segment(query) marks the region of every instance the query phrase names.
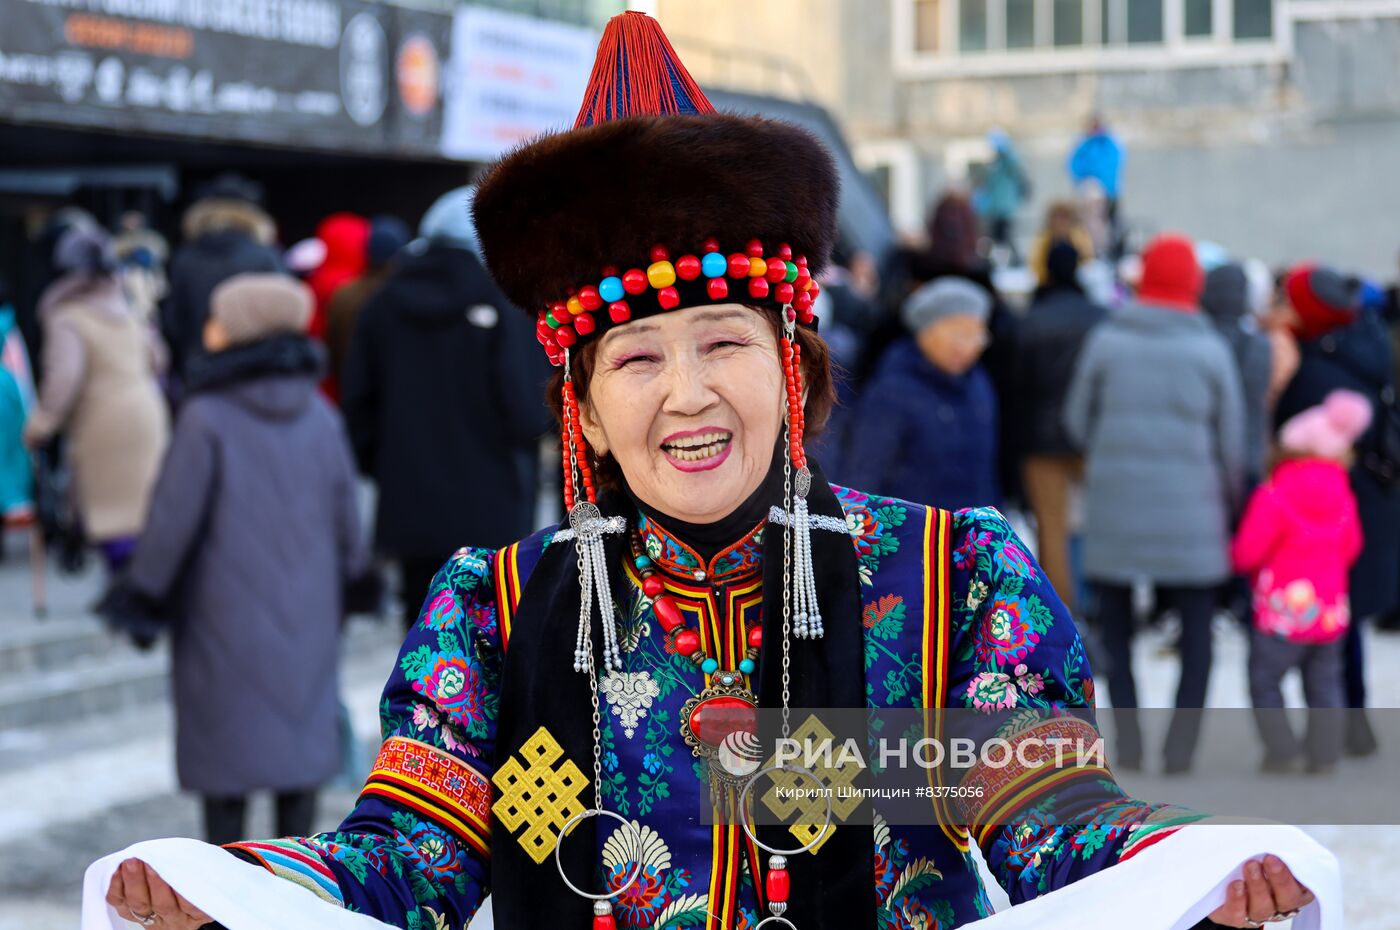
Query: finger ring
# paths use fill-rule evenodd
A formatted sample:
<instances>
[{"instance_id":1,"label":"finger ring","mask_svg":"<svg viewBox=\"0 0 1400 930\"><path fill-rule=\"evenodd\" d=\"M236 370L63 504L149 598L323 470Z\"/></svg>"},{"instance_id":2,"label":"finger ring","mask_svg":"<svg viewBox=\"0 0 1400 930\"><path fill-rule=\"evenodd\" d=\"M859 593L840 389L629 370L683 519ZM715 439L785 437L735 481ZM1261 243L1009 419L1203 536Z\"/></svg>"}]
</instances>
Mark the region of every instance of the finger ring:
<instances>
[{"instance_id":1,"label":"finger ring","mask_svg":"<svg viewBox=\"0 0 1400 930\"><path fill-rule=\"evenodd\" d=\"M1302 907L1297 907L1285 912L1276 912L1266 919L1266 922L1276 922L1291 919L1297 916L1301 911Z\"/></svg>"},{"instance_id":2,"label":"finger ring","mask_svg":"<svg viewBox=\"0 0 1400 930\"><path fill-rule=\"evenodd\" d=\"M1251 930L1256 930L1264 926L1265 921L1261 920L1256 920L1252 918L1246 917L1242 926Z\"/></svg>"},{"instance_id":3,"label":"finger ring","mask_svg":"<svg viewBox=\"0 0 1400 930\"><path fill-rule=\"evenodd\" d=\"M159 916L154 912L144 915L137 913L133 911L133 916L144 926L148 927L153 925L159 920Z\"/></svg>"}]
</instances>

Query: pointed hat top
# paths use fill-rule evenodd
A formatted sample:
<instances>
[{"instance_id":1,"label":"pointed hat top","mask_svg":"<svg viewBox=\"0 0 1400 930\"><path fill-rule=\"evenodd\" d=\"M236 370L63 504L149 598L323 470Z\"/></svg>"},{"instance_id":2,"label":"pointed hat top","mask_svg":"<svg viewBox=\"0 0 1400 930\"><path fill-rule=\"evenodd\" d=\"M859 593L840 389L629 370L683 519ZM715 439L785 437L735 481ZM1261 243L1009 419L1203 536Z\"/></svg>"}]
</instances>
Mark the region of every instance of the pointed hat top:
<instances>
[{"instance_id":1,"label":"pointed hat top","mask_svg":"<svg viewBox=\"0 0 1400 930\"><path fill-rule=\"evenodd\" d=\"M714 113L714 108L678 57L658 22L643 12L629 11L613 17L604 30L582 105L575 123L575 128L641 115L666 115Z\"/></svg>"}]
</instances>

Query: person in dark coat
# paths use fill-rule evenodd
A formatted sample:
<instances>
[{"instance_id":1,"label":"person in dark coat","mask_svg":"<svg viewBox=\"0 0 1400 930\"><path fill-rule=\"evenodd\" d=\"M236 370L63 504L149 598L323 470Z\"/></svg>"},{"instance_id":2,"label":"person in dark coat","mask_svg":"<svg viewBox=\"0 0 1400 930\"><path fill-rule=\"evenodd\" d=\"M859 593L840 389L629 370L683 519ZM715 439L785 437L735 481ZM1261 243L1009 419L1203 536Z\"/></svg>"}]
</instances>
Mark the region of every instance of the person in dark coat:
<instances>
[{"instance_id":1,"label":"person in dark coat","mask_svg":"<svg viewBox=\"0 0 1400 930\"><path fill-rule=\"evenodd\" d=\"M334 290L327 307L324 341L328 351L330 363L327 384L334 382L334 388L326 388L329 397L340 397L339 381L345 365L356 320L365 303L384 283L399 252L412 238L408 225L394 215L377 216L371 221L366 253L366 266L363 274Z\"/></svg>"},{"instance_id":2,"label":"person in dark coat","mask_svg":"<svg viewBox=\"0 0 1400 930\"><path fill-rule=\"evenodd\" d=\"M1107 311L1088 297L1077 279L1081 253L1069 240L1061 240L1048 248L1045 261L1046 281L1036 292L1017 339L1017 405L1003 414L1009 417L1015 411L1024 452L1023 485L1037 524L1038 556L1054 588L1072 612L1077 612L1077 588L1071 564L1069 515L1072 490L1082 479L1082 458L1063 425L1064 400L1080 353L1091 330L1105 318Z\"/></svg>"},{"instance_id":3,"label":"person in dark coat","mask_svg":"<svg viewBox=\"0 0 1400 930\"><path fill-rule=\"evenodd\" d=\"M1302 265L1288 273L1282 290L1292 310L1301 354L1300 366L1279 400L1274 416L1276 425L1323 401L1333 390L1346 389L1362 394L1373 404L1372 428L1357 443L1363 451L1385 423L1384 398L1396 396L1395 363L1387 335L1378 315L1359 310L1359 283L1327 267ZM1354 621L1348 629L1345 667L1347 707L1360 709L1366 706L1364 624L1396 608L1400 595L1400 484L1386 485L1359 457L1350 475L1361 518L1364 544L1361 556L1352 569L1350 579L1351 610ZM1348 714L1347 752L1364 756L1376 750L1375 738L1363 714Z\"/></svg>"},{"instance_id":4,"label":"person in dark coat","mask_svg":"<svg viewBox=\"0 0 1400 930\"><path fill-rule=\"evenodd\" d=\"M949 277L924 286L906 300L901 314L912 335L891 345L851 417L851 433L843 463L843 479L888 496L929 502L934 506L951 510L1000 504L996 462L998 423L996 395L989 377L977 362L987 341L987 322L992 306L986 291L968 280Z\"/></svg>"},{"instance_id":5,"label":"person in dark coat","mask_svg":"<svg viewBox=\"0 0 1400 930\"><path fill-rule=\"evenodd\" d=\"M274 246L276 226L260 205L261 186L235 175L223 175L206 186L184 216L181 227L185 242L174 253L168 271L169 286L162 314L162 330L171 354L171 370L177 381L183 380L189 360L203 353L202 335L212 291L223 281L241 272L274 272L283 270L281 259Z\"/></svg>"},{"instance_id":6,"label":"person in dark coat","mask_svg":"<svg viewBox=\"0 0 1400 930\"><path fill-rule=\"evenodd\" d=\"M379 553L399 563L405 625L412 625L438 566L468 539L502 547L534 529L537 441L550 426L542 387L549 374L528 320L509 305L476 255L468 191L459 189L443 196L421 224L422 248L406 250L394 271L364 307L357 322L341 384L342 404L360 470L378 483L375 541Z\"/></svg>"},{"instance_id":7,"label":"person in dark coat","mask_svg":"<svg viewBox=\"0 0 1400 930\"><path fill-rule=\"evenodd\" d=\"M1064 417L1069 434L1086 458L1084 568L1096 594L1096 623L1103 639L1107 680L1118 726L1119 766L1142 765L1141 737L1135 712L1138 698L1130 660L1134 633L1133 586L1141 582L1152 583L1159 603L1180 612L1181 673L1176 694L1177 708L1203 708L1212 664L1212 620L1220 587L1231 575L1229 548L1233 515L1243 505L1244 413L1239 377L1228 346L1198 309L1203 278L1190 240L1165 234L1147 246L1136 303L1116 311L1090 335L1080 355L1066 399ZM1164 750L1166 772L1183 772L1191 768L1201 716L1191 710L1173 715Z\"/></svg>"},{"instance_id":8,"label":"person in dark coat","mask_svg":"<svg viewBox=\"0 0 1400 930\"><path fill-rule=\"evenodd\" d=\"M1272 434L1269 386L1273 362L1273 354L1269 338L1255 324L1249 309L1249 281L1243 265L1229 263L1213 269L1207 274L1200 306L1230 346L1240 374L1245 406L1246 466L1246 483L1250 489L1261 481L1267 469L1266 462Z\"/></svg>"},{"instance_id":9,"label":"person in dark coat","mask_svg":"<svg viewBox=\"0 0 1400 930\"><path fill-rule=\"evenodd\" d=\"M324 353L301 333L313 308L310 289L284 274L246 274L233 277L214 290L204 336L207 353L189 362L186 395L152 500L148 522L123 584L145 603L163 605L172 622L177 766L181 787L201 794L207 839L220 845L242 837L248 794L259 789L275 791L279 833L304 836L312 826L316 789L339 771L341 758L337 724L337 670L344 590L364 568L364 547L357 518L352 458L339 418L316 390Z\"/></svg>"}]
</instances>

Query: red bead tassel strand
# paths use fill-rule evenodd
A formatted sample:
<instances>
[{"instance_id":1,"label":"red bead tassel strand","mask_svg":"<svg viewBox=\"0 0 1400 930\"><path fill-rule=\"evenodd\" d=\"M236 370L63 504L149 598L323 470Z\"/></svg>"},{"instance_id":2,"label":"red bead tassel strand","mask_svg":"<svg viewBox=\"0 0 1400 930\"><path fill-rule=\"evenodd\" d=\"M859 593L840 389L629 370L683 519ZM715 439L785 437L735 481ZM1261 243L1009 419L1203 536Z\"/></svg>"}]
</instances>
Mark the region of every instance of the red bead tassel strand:
<instances>
[{"instance_id":1,"label":"red bead tassel strand","mask_svg":"<svg viewBox=\"0 0 1400 930\"><path fill-rule=\"evenodd\" d=\"M781 340L782 361L786 386L788 405L788 430L789 450L792 467L798 470L806 465L805 453L802 441L805 422L805 415L803 407L800 361L800 346L785 336Z\"/></svg>"},{"instance_id":2,"label":"red bead tassel strand","mask_svg":"<svg viewBox=\"0 0 1400 930\"><path fill-rule=\"evenodd\" d=\"M574 472L576 468L583 486L584 498L591 503L596 502L596 487L592 471L588 461L588 447L583 434L573 382L567 379L562 386L563 409L564 413L562 451L566 509L572 509L577 500L577 488L574 481Z\"/></svg>"}]
</instances>

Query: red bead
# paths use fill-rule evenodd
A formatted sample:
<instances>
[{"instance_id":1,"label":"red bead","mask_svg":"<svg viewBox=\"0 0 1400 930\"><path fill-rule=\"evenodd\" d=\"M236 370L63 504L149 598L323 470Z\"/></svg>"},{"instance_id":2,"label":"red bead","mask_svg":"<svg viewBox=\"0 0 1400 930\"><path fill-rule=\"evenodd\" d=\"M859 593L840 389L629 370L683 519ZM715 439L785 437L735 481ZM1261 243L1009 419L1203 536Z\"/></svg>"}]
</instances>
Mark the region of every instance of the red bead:
<instances>
[{"instance_id":1,"label":"red bead","mask_svg":"<svg viewBox=\"0 0 1400 930\"><path fill-rule=\"evenodd\" d=\"M715 237L707 237L702 244L702 251L706 253L713 252L718 252L720 247L718 241Z\"/></svg>"},{"instance_id":2,"label":"red bead","mask_svg":"<svg viewBox=\"0 0 1400 930\"><path fill-rule=\"evenodd\" d=\"M767 297L769 293L769 284L765 277L749 278L748 287L750 296L755 299L762 299Z\"/></svg>"},{"instance_id":3,"label":"red bead","mask_svg":"<svg viewBox=\"0 0 1400 930\"><path fill-rule=\"evenodd\" d=\"M793 282L797 290L801 291L806 290L811 279L810 274L805 267L799 266L798 274L796 278Z\"/></svg>"},{"instance_id":4,"label":"red bead","mask_svg":"<svg viewBox=\"0 0 1400 930\"><path fill-rule=\"evenodd\" d=\"M628 305L625 301L620 300L614 302L609 305L609 315L612 321L618 324L627 322L630 318L630 309Z\"/></svg>"},{"instance_id":5,"label":"red bead","mask_svg":"<svg viewBox=\"0 0 1400 930\"><path fill-rule=\"evenodd\" d=\"M565 325L560 327L555 334L556 340L561 347L566 349L574 345L577 340L576 334L572 326Z\"/></svg>"},{"instance_id":6,"label":"red bead","mask_svg":"<svg viewBox=\"0 0 1400 930\"><path fill-rule=\"evenodd\" d=\"M585 311L592 312L602 307L603 301L596 286L591 285L587 285L579 290L578 297Z\"/></svg>"},{"instance_id":7,"label":"red bead","mask_svg":"<svg viewBox=\"0 0 1400 930\"><path fill-rule=\"evenodd\" d=\"M726 279L718 277L708 279L707 284L707 292L710 299L718 301L728 297L728 284Z\"/></svg>"},{"instance_id":8,"label":"red bead","mask_svg":"<svg viewBox=\"0 0 1400 930\"><path fill-rule=\"evenodd\" d=\"M761 241L756 238L749 241L746 247L746 251L749 257L757 257L761 258L763 255L763 247Z\"/></svg>"},{"instance_id":9,"label":"red bead","mask_svg":"<svg viewBox=\"0 0 1400 930\"><path fill-rule=\"evenodd\" d=\"M796 295L793 306L800 316L804 311L809 311L812 304L813 298L809 291L803 291Z\"/></svg>"},{"instance_id":10,"label":"red bead","mask_svg":"<svg viewBox=\"0 0 1400 930\"><path fill-rule=\"evenodd\" d=\"M649 286L648 280L644 271L637 268L628 270L621 278L624 290L627 294L635 295L643 293Z\"/></svg>"},{"instance_id":11,"label":"red bead","mask_svg":"<svg viewBox=\"0 0 1400 930\"><path fill-rule=\"evenodd\" d=\"M736 696L723 695L705 699L692 709L686 721L693 735L704 745L718 747L734 732L756 733L757 710L749 700Z\"/></svg>"},{"instance_id":12,"label":"red bead","mask_svg":"<svg viewBox=\"0 0 1400 930\"><path fill-rule=\"evenodd\" d=\"M574 318L573 326L579 336L586 336L594 332L596 328L596 324L592 315L588 313L584 313Z\"/></svg>"},{"instance_id":13,"label":"red bead","mask_svg":"<svg viewBox=\"0 0 1400 930\"><path fill-rule=\"evenodd\" d=\"M677 650L682 656L690 656L698 651L701 645L699 635L695 630L684 629L675 635L675 639Z\"/></svg>"},{"instance_id":14,"label":"red bead","mask_svg":"<svg viewBox=\"0 0 1400 930\"><path fill-rule=\"evenodd\" d=\"M553 305L550 312L551 317L562 326L572 323L573 316L569 312L566 305L561 302Z\"/></svg>"},{"instance_id":15,"label":"red bead","mask_svg":"<svg viewBox=\"0 0 1400 930\"><path fill-rule=\"evenodd\" d=\"M673 309L679 305L680 301L680 297L677 289L673 286L667 286L657 292L657 300L660 306L664 309Z\"/></svg>"},{"instance_id":16,"label":"red bead","mask_svg":"<svg viewBox=\"0 0 1400 930\"><path fill-rule=\"evenodd\" d=\"M784 261L777 257L768 258L767 265L766 278L771 283L777 283L784 280L786 273L786 265Z\"/></svg>"},{"instance_id":17,"label":"red bead","mask_svg":"<svg viewBox=\"0 0 1400 930\"><path fill-rule=\"evenodd\" d=\"M694 280L701 274L701 263L699 257L692 255L686 255L678 259L675 266L677 276L684 281Z\"/></svg>"},{"instance_id":18,"label":"red bead","mask_svg":"<svg viewBox=\"0 0 1400 930\"><path fill-rule=\"evenodd\" d=\"M755 649L761 648L763 631L761 625L756 625L748 631L747 638L747 642L749 646Z\"/></svg>"},{"instance_id":19,"label":"red bead","mask_svg":"<svg viewBox=\"0 0 1400 930\"><path fill-rule=\"evenodd\" d=\"M814 301L820 295L821 290L817 283L814 280L806 292L809 294Z\"/></svg>"},{"instance_id":20,"label":"red bead","mask_svg":"<svg viewBox=\"0 0 1400 930\"><path fill-rule=\"evenodd\" d=\"M728 263L728 273L730 277L738 279L747 277L749 272L750 264L748 257L738 253L734 253L729 256Z\"/></svg>"},{"instance_id":21,"label":"red bead","mask_svg":"<svg viewBox=\"0 0 1400 930\"><path fill-rule=\"evenodd\" d=\"M536 333L538 341L544 344L551 335L553 330L542 316L537 322Z\"/></svg>"},{"instance_id":22,"label":"red bead","mask_svg":"<svg viewBox=\"0 0 1400 930\"><path fill-rule=\"evenodd\" d=\"M668 596L661 596L654 599L653 604L653 610L658 620L668 633L674 629L683 625L683 618L678 607L673 599Z\"/></svg>"},{"instance_id":23,"label":"red bead","mask_svg":"<svg viewBox=\"0 0 1400 930\"><path fill-rule=\"evenodd\" d=\"M779 244L778 255L783 261L792 261L792 250L789 244L785 243Z\"/></svg>"},{"instance_id":24,"label":"red bead","mask_svg":"<svg viewBox=\"0 0 1400 930\"><path fill-rule=\"evenodd\" d=\"M767 898L769 902L787 902L790 894L790 875L786 869L771 869L766 876L766 882Z\"/></svg>"},{"instance_id":25,"label":"red bead","mask_svg":"<svg viewBox=\"0 0 1400 930\"><path fill-rule=\"evenodd\" d=\"M669 260L669 252L664 246L657 244L652 247L650 251L650 259L651 263L663 262Z\"/></svg>"},{"instance_id":26,"label":"red bead","mask_svg":"<svg viewBox=\"0 0 1400 930\"><path fill-rule=\"evenodd\" d=\"M805 255L800 255L793 261L801 268L806 268L808 263Z\"/></svg>"},{"instance_id":27,"label":"red bead","mask_svg":"<svg viewBox=\"0 0 1400 930\"><path fill-rule=\"evenodd\" d=\"M798 323L802 325L809 326L813 324L816 318L814 312L809 308L799 312Z\"/></svg>"},{"instance_id":28,"label":"red bead","mask_svg":"<svg viewBox=\"0 0 1400 930\"><path fill-rule=\"evenodd\" d=\"M775 296L777 301L782 304L787 304L791 303L794 297L794 290L792 284L784 281L777 284L775 290Z\"/></svg>"},{"instance_id":29,"label":"red bead","mask_svg":"<svg viewBox=\"0 0 1400 930\"><path fill-rule=\"evenodd\" d=\"M789 307L784 312L785 320L789 322L796 322L796 312L793 308Z\"/></svg>"},{"instance_id":30,"label":"red bead","mask_svg":"<svg viewBox=\"0 0 1400 930\"><path fill-rule=\"evenodd\" d=\"M593 930L617 930L617 925L614 916L610 913L607 914L595 915L593 919Z\"/></svg>"},{"instance_id":31,"label":"red bead","mask_svg":"<svg viewBox=\"0 0 1400 930\"><path fill-rule=\"evenodd\" d=\"M661 595L664 590L664 584L659 576L651 575L642 579L642 587L646 596L654 599Z\"/></svg>"}]
</instances>

